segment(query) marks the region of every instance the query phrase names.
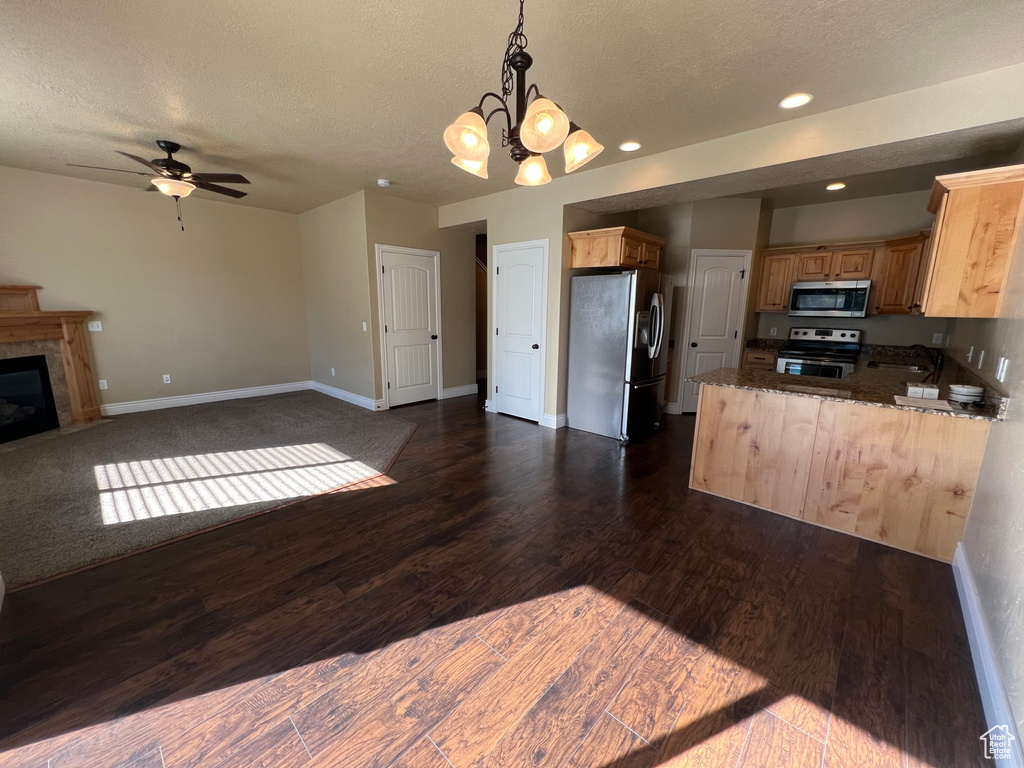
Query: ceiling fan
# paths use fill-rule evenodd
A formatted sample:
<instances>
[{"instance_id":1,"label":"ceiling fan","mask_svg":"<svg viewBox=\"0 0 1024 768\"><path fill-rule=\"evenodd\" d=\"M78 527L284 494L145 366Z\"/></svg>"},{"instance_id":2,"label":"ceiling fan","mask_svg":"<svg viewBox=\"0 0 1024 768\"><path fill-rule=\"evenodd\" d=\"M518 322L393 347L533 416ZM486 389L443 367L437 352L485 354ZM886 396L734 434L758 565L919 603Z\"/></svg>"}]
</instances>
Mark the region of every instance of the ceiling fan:
<instances>
[{"instance_id":1,"label":"ceiling fan","mask_svg":"<svg viewBox=\"0 0 1024 768\"><path fill-rule=\"evenodd\" d=\"M167 158L159 158L149 161L135 155L120 151L118 153L148 167L150 172L145 172L68 163L69 166L134 174L150 177L153 187L166 195L177 198L186 197L197 188L236 198L246 197L247 193L219 185L214 182L236 184L250 184L249 180L240 174L226 173L193 173L190 166L175 159L173 155L181 149L178 143L167 140L157 140L156 144L167 154Z\"/></svg>"}]
</instances>

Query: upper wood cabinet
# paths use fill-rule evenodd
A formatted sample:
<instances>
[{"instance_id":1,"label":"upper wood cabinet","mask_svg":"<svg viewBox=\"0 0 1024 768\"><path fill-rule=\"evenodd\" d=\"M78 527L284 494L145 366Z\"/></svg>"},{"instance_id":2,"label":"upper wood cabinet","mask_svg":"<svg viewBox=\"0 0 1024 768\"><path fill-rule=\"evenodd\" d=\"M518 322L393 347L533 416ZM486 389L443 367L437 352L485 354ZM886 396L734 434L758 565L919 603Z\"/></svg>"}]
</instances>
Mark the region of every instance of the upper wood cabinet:
<instances>
[{"instance_id":1,"label":"upper wood cabinet","mask_svg":"<svg viewBox=\"0 0 1024 768\"><path fill-rule=\"evenodd\" d=\"M813 251L811 252L797 253L794 258L793 282L809 281L826 281L830 278L832 259L832 251Z\"/></svg>"},{"instance_id":2,"label":"upper wood cabinet","mask_svg":"<svg viewBox=\"0 0 1024 768\"><path fill-rule=\"evenodd\" d=\"M928 210L937 214L928 255L925 284L922 293L923 312L926 316L989 318L999 317L1006 291L1006 284L1024 213L1024 165L936 177Z\"/></svg>"},{"instance_id":3,"label":"upper wood cabinet","mask_svg":"<svg viewBox=\"0 0 1024 768\"><path fill-rule=\"evenodd\" d=\"M911 314L920 309L920 303L915 303L925 235L901 239L886 242L879 283L875 289L875 312L882 314Z\"/></svg>"},{"instance_id":4,"label":"upper wood cabinet","mask_svg":"<svg viewBox=\"0 0 1024 768\"><path fill-rule=\"evenodd\" d=\"M763 256L761 260L761 267L755 311L760 312L788 312L788 308L795 254L789 254L768 254Z\"/></svg>"},{"instance_id":5,"label":"upper wood cabinet","mask_svg":"<svg viewBox=\"0 0 1024 768\"><path fill-rule=\"evenodd\" d=\"M831 280L854 280L869 279L871 275L874 256L874 248L857 248L859 249L838 250L833 253L831 263Z\"/></svg>"},{"instance_id":6,"label":"upper wood cabinet","mask_svg":"<svg viewBox=\"0 0 1024 768\"><path fill-rule=\"evenodd\" d=\"M571 243L571 268L613 267L640 268L659 270L661 249L666 243L665 239L627 227L615 227L568 233Z\"/></svg>"}]
</instances>

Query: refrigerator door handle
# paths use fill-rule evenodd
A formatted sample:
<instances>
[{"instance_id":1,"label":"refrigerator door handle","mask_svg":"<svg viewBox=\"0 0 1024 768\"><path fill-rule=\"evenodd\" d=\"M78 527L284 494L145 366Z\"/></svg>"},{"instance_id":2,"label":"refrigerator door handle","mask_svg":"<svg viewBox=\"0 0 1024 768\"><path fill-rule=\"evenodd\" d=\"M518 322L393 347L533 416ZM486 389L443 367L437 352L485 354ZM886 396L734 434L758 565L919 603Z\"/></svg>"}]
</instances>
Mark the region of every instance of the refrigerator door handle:
<instances>
[{"instance_id":1,"label":"refrigerator door handle","mask_svg":"<svg viewBox=\"0 0 1024 768\"><path fill-rule=\"evenodd\" d=\"M657 386L662 383L664 377L660 377L654 380L642 383L632 385L633 390L638 390L652 387Z\"/></svg>"},{"instance_id":2,"label":"refrigerator door handle","mask_svg":"<svg viewBox=\"0 0 1024 768\"><path fill-rule=\"evenodd\" d=\"M652 302L652 314L656 316L657 327L655 331L652 348L650 354L651 359L657 358L661 352L665 322L664 313L664 301L661 293L655 293Z\"/></svg>"}]
</instances>

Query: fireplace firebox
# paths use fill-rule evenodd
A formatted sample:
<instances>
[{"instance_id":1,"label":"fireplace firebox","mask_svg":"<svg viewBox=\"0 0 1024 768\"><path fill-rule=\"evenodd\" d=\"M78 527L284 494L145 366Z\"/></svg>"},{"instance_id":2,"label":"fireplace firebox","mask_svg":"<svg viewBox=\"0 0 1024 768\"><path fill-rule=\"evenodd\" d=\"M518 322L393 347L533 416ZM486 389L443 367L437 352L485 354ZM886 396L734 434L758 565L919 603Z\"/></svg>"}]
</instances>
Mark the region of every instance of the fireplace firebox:
<instances>
[{"instance_id":1,"label":"fireplace firebox","mask_svg":"<svg viewBox=\"0 0 1024 768\"><path fill-rule=\"evenodd\" d=\"M16 358L0 359L0 444L57 428L59 420L53 394L45 354Z\"/></svg>"}]
</instances>

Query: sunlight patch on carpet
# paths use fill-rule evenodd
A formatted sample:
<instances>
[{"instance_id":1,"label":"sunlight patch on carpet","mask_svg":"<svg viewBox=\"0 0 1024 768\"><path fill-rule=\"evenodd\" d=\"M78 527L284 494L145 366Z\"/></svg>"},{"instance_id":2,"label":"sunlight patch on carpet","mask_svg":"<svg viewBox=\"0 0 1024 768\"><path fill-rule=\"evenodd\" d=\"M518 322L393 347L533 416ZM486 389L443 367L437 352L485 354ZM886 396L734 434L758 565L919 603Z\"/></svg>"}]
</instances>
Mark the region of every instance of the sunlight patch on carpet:
<instances>
[{"instance_id":1,"label":"sunlight patch on carpet","mask_svg":"<svg viewBox=\"0 0 1024 768\"><path fill-rule=\"evenodd\" d=\"M102 521L109 525L251 504L279 501L314 495L371 479L379 475L379 471L342 453L322 442L298 445L142 460L94 466L94 474L99 492Z\"/></svg>"}]
</instances>

